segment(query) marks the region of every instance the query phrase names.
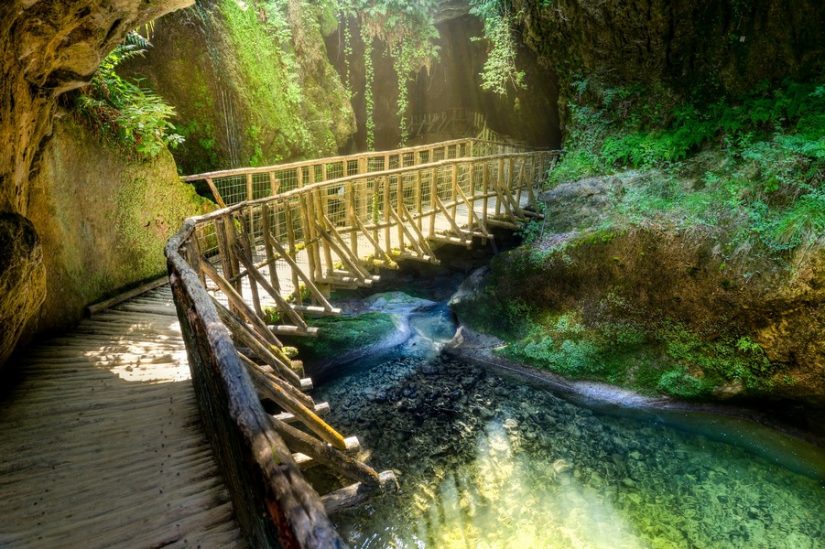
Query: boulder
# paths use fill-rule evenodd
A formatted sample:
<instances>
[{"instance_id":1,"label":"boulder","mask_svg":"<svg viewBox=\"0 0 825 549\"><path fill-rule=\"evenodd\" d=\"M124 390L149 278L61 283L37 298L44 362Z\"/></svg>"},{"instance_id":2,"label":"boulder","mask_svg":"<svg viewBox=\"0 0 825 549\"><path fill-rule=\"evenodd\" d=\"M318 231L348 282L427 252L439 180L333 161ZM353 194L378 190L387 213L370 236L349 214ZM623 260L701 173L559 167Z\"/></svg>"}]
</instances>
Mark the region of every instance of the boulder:
<instances>
[{"instance_id":1,"label":"boulder","mask_svg":"<svg viewBox=\"0 0 825 549\"><path fill-rule=\"evenodd\" d=\"M3 252L0 256L0 366L8 359L24 332L25 327L38 312L46 294L45 271L42 248L37 234L32 223L22 216L12 213L0 213L0 248Z\"/></svg>"}]
</instances>

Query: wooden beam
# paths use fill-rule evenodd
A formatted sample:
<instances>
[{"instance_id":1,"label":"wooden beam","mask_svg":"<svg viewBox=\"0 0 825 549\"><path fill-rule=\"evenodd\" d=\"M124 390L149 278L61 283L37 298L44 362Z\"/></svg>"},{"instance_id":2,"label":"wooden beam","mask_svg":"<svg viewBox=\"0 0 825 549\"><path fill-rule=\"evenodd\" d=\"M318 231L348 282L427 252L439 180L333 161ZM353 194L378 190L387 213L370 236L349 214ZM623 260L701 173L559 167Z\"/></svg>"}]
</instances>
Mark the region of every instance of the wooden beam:
<instances>
[{"instance_id":1,"label":"wooden beam","mask_svg":"<svg viewBox=\"0 0 825 549\"><path fill-rule=\"evenodd\" d=\"M276 210L271 210L267 203L261 205L262 215L262 229L264 245L267 260L270 284L280 294L280 284L276 267L276 259L273 248L272 242L273 238L271 232L270 214L278 211Z\"/></svg>"},{"instance_id":2,"label":"wooden beam","mask_svg":"<svg viewBox=\"0 0 825 549\"><path fill-rule=\"evenodd\" d=\"M279 340L271 333L262 320L246 303L243 299L234 289L215 269L210 263L205 261L200 264L205 274L215 282L227 297L232 306L240 313L249 324L251 324L260 337L269 343L278 347L283 346Z\"/></svg>"},{"instance_id":3,"label":"wooden beam","mask_svg":"<svg viewBox=\"0 0 825 549\"><path fill-rule=\"evenodd\" d=\"M290 255L286 251L277 240L273 238L271 242L273 246L290 267L295 275L301 280L303 280L305 285L317 301L327 312L334 313L336 309L329 302L320 290L311 279L300 267ZM297 292L299 286L296 282L294 286Z\"/></svg>"},{"instance_id":4,"label":"wooden beam","mask_svg":"<svg viewBox=\"0 0 825 549\"><path fill-rule=\"evenodd\" d=\"M359 461L337 448L323 443L287 423L272 417L272 423L274 428L284 439L290 449L306 454L314 460L330 468L349 479L359 481L376 488L380 486L380 476L375 470Z\"/></svg>"},{"instance_id":5,"label":"wooden beam","mask_svg":"<svg viewBox=\"0 0 825 549\"><path fill-rule=\"evenodd\" d=\"M254 266L248 254L248 250L239 250L239 258L248 272L251 281L257 281L272 298L281 312L287 315L292 322L304 332L308 331L308 326L300 314L293 309L280 294L270 285L266 279Z\"/></svg>"},{"instance_id":6,"label":"wooden beam","mask_svg":"<svg viewBox=\"0 0 825 549\"><path fill-rule=\"evenodd\" d=\"M210 189L217 204L222 208L226 208L227 206L217 188L212 178L206 178L206 182Z\"/></svg>"},{"instance_id":7,"label":"wooden beam","mask_svg":"<svg viewBox=\"0 0 825 549\"><path fill-rule=\"evenodd\" d=\"M105 300L97 302L86 307L86 313L91 316L137 296L169 283L168 275L145 283ZM197 252L192 252L195 257L197 257ZM192 261L190 258L190 265Z\"/></svg>"},{"instance_id":8,"label":"wooden beam","mask_svg":"<svg viewBox=\"0 0 825 549\"><path fill-rule=\"evenodd\" d=\"M268 366L261 366L243 353L239 351L239 357L246 367L257 386L262 385L263 391L269 391L269 386L274 385L286 392L293 398L299 401L306 406L314 409L315 405L314 401L310 396L303 392L304 387L311 388L313 384L309 378L301 379L301 383L297 386L280 378L277 374L275 370Z\"/></svg>"},{"instance_id":9,"label":"wooden beam","mask_svg":"<svg viewBox=\"0 0 825 549\"><path fill-rule=\"evenodd\" d=\"M377 491L377 487L362 483L356 483L325 495L321 499L328 514L333 514L358 505L362 503L372 496ZM393 471L385 471L379 474L378 490L398 484Z\"/></svg>"},{"instance_id":10,"label":"wooden beam","mask_svg":"<svg viewBox=\"0 0 825 549\"><path fill-rule=\"evenodd\" d=\"M301 386L300 376L291 368L291 360L277 347L268 345L261 341L255 332L247 325L239 320L227 309L213 297L214 304L222 321L232 335L237 345L245 345L261 360L271 367L292 384L297 387Z\"/></svg>"}]
</instances>

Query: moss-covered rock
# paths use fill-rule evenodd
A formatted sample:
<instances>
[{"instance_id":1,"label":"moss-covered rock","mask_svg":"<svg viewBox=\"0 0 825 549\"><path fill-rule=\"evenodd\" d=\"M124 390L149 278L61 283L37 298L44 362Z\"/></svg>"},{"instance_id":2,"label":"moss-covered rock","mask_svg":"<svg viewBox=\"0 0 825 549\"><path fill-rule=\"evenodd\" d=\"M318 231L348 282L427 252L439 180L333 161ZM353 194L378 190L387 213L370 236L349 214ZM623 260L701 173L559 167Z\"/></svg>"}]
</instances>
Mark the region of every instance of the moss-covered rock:
<instances>
[{"instance_id":1,"label":"moss-covered rock","mask_svg":"<svg viewBox=\"0 0 825 549\"><path fill-rule=\"evenodd\" d=\"M124 74L140 78L177 110L176 128L187 140L173 152L182 173L193 173L228 167L268 164L296 158L332 155L344 146L354 131L354 118L347 94L337 74L328 61L322 33L331 25L326 4L253 2L241 3L232 0L218 0L203 3L156 21L152 39L153 47L143 56L124 65Z\"/></svg>"},{"instance_id":2,"label":"moss-covered rock","mask_svg":"<svg viewBox=\"0 0 825 549\"><path fill-rule=\"evenodd\" d=\"M41 172L33 184L29 216L40 230L46 270L47 295L39 320L39 329L55 329L64 327L80 317L84 306L124 286L162 275L165 271L163 248L166 241L179 227L185 217L205 212L212 208L211 203L196 195L193 188L179 179L173 159L167 151L153 159L129 158L126 151L102 141L65 114L56 125L54 135L43 156Z\"/></svg>"},{"instance_id":3,"label":"moss-covered rock","mask_svg":"<svg viewBox=\"0 0 825 549\"><path fill-rule=\"evenodd\" d=\"M532 243L495 259L485 284L455 305L461 321L477 329L498 335L510 342L510 355L573 377L596 378L650 392L660 391L680 397L766 395L805 399L821 403L825 395L825 251L824 242L797 250L792 257L779 261L754 247L746 255L731 252L732 230L742 228L721 223L716 226L688 223L672 212L660 209L647 219L635 221L624 216L622 194L635 192L634 186L651 184L634 174L617 185L615 179L586 180L545 195L548 200L546 232L537 235Z\"/></svg>"},{"instance_id":4,"label":"moss-covered rock","mask_svg":"<svg viewBox=\"0 0 825 549\"><path fill-rule=\"evenodd\" d=\"M311 319L309 325L319 328L319 336L315 338L302 338L294 341L300 352L299 357L311 361L324 361L335 357L343 358L356 351L374 346L384 340L396 330L396 323L390 314L378 312L368 312L357 315Z\"/></svg>"}]
</instances>

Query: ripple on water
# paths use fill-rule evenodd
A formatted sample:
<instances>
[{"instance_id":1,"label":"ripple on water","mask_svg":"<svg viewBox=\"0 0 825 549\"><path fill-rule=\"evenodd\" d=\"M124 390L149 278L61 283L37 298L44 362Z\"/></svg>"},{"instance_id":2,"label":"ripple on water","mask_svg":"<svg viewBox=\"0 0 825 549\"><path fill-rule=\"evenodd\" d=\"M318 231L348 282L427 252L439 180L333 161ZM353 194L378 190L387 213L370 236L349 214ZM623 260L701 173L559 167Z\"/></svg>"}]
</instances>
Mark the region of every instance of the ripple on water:
<instances>
[{"instance_id":1,"label":"ripple on water","mask_svg":"<svg viewBox=\"0 0 825 549\"><path fill-rule=\"evenodd\" d=\"M547 391L504 378L459 361L429 357L390 359L340 378L320 389L321 396L331 403L336 423L344 431L357 433L372 454L373 466L400 470L401 491L374 499L364 507L334 517L341 533L353 547L411 546L444 547L795 547L825 547L825 488L822 483L783 468L738 447L648 421L600 414L561 399Z\"/></svg>"}]
</instances>

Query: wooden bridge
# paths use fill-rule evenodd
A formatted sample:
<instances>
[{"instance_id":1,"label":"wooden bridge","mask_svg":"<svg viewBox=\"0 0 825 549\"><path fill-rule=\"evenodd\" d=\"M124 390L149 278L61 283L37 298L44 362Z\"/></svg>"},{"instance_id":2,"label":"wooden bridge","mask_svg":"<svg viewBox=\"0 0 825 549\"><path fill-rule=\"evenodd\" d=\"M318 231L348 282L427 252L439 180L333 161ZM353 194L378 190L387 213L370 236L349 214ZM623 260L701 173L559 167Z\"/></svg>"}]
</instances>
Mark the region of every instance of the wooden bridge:
<instances>
[{"instance_id":1,"label":"wooden bridge","mask_svg":"<svg viewBox=\"0 0 825 549\"><path fill-rule=\"evenodd\" d=\"M534 187L555 160L555 154L476 140L462 140L423 147L192 176L207 179L226 208L188 221L167 246L170 285L98 313L71 332L38 344L18 359L23 381L0 404L0 546L55 547L268 546L337 546L341 543L328 515L395 483L391 474L376 472L363 461L356 437L342 435L321 417L335 417L325 403L315 403L307 393L311 386L292 350L281 345L280 334L316 335L305 320L308 315L338 313L327 297L331 288L373 284L377 266L394 268L402 258L437 262L432 249L444 242L466 245L491 237L492 226L514 227L537 214L530 209Z\"/></svg>"},{"instance_id":2,"label":"wooden bridge","mask_svg":"<svg viewBox=\"0 0 825 549\"><path fill-rule=\"evenodd\" d=\"M535 191L558 154L474 139L467 139L392 151L322 159L277 166L231 170L188 176L187 181L205 180L223 209L188 221L167 246L171 283L189 356L194 385L219 462L227 478L241 525L255 545L278 542L311 547L339 542L327 515L396 483L392 472L378 473L358 459L358 439L342 435L320 417L330 408L305 394L313 386L293 352L277 336L317 336L306 320L306 315L333 315L339 312L328 300L330 289L371 286L377 279L377 268L397 268L401 258L438 263L433 247L445 243L467 246L492 239L491 227L515 228L540 214L530 207L535 203ZM321 464L342 486L320 497L299 472L302 467ZM268 414L261 402L278 409Z\"/></svg>"}]
</instances>

